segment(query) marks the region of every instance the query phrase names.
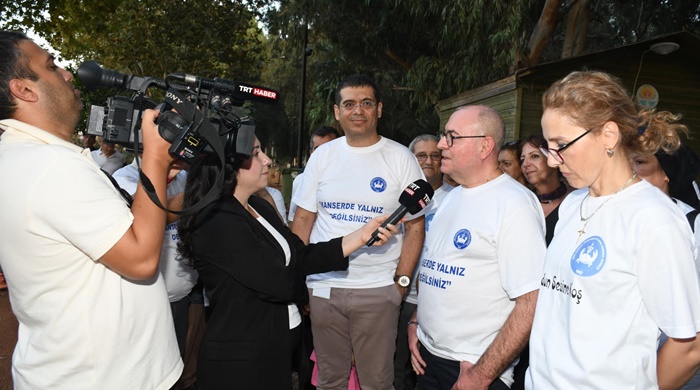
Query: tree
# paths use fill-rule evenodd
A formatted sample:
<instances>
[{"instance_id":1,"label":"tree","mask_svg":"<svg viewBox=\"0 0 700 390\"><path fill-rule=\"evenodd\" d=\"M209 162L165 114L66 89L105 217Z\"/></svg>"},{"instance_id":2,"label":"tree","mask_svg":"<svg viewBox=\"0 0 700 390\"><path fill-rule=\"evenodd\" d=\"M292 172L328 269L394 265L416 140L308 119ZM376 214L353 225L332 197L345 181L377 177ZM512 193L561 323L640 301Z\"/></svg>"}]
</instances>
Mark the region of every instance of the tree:
<instances>
[{"instance_id":1,"label":"tree","mask_svg":"<svg viewBox=\"0 0 700 390\"><path fill-rule=\"evenodd\" d=\"M267 42L257 23L257 15L241 1L223 1L211 2L172 0L109 0L96 2L80 0L49 0L36 2L22 1L3 1L3 27L31 29L44 38L64 58L78 63L88 59L96 60L103 66L123 73L160 78L174 72L183 72L208 77L219 77L261 84L260 76ZM280 127L276 123L284 112L274 113L274 108L253 106L252 111L259 109L266 113L258 119L257 127L261 140L267 138L264 129ZM125 91L97 91L91 94L83 90L85 98L101 98L87 103L102 105L106 93L129 94ZM265 5L260 1L246 2L251 6Z\"/></svg>"}]
</instances>

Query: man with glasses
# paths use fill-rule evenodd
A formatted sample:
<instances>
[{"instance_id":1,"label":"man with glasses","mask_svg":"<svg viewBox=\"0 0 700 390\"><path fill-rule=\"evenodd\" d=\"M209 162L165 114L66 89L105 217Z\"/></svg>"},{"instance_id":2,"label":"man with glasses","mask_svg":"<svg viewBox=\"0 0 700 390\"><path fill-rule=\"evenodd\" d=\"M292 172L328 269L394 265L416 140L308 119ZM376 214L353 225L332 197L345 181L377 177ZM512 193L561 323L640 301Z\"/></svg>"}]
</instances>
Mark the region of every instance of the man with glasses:
<instances>
[{"instance_id":1,"label":"man with glasses","mask_svg":"<svg viewBox=\"0 0 700 390\"><path fill-rule=\"evenodd\" d=\"M430 228L430 222L447 193L455 187L444 182L441 167L442 154L438 146L440 138L432 134L424 134L416 137L409 145L409 150L413 152L428 182L434 190L434 194L425 212L425 227L426 235ZM416 267L408 293L404 297L400 312L397 332L396 351L394 359L394 390L415 390L416 376L410 364L410 351L408 347L407 323L411 318L417 306L417 298L416 279L418 267Z\"/></svg>"},{"instance_id":2,"label":"man with glasses","mask_svg":"<svg viewBox=\"0 0 700 390\"><path fill-rule=\"evenodd\" d=\"M319 372L318 389L347 389L353 353L361 388L370 389L392 389L393 364L399 307L408 286L422 247L424 235L424 216L409 215L404 223L405 233L395 235L382 247L366 247L352 253L348 271L311 275L306 279L309 290L312 328ZM297 206L292 230L305 242L318 242L341 236L355 230L370 218L393 212L397 207L400 194L413 181L424 178L416 159L407 148L378 134L377 125L382 113L381 95L374 82L365 76L355 75L343 79L336 88L334 111L345 136L318 149L311 155L298 190L292 197Z\"/></svg>"},{"instance_id":3,"label":"man with glasses","mask_svg":"<svg viewBox=\"0 0 700 390\"><path fill-rule=\"evenodd\" d=\"M437 148L442 150L442 172L449 175L461 185L446 195L430 224L419 266L418 307L407 327L414 371L419 374L418 384L421 389L467 388L482 389L509 389L513 381L512 371L518 355L527 342L533 318L545 252L545 225L542 210L535 195L499 169L497 157L505 135L504 121L496 111L486 106L466 106L455 110L446 125Z\"/></svg>"}]
</instances>

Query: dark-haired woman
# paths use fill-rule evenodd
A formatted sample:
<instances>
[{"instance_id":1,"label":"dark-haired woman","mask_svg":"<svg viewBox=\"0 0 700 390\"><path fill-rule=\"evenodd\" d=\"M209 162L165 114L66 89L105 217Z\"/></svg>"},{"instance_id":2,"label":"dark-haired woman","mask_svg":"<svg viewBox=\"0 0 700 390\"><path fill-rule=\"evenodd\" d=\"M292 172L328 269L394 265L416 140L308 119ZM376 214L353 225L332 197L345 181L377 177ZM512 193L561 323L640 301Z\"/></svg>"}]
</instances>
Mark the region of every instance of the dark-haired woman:
<instances>
[{"instance_id":1,"label":"dark-haired woman","mask_svg":"<svg viewBox=\"0 0 700 390\"><path fill-rule=\"evenodd\" d=\"M533 187L542 207L545 216L546 228L546 234L545 239L548 246L554 234L554 229L558 219L558 210L559 206L564 199L572 190L563 180L560 180L560 174L558 168L553 168L547 165L547 159L540 149L540 147L545 141L542 135L537 134L530 136L521 142L521 147L520 162L523 175L529 184Z\"/></svg>"},{"instance_id":2,"label":"dark-haired woman","mask_svg":"<svg viewBox=\"0 0 700 390\"><path fill-rule=\"evenodd\" d=\"M572 186L579 189L567 196L559 207L559 218L553 239L548 248L530 341L530 365L526 379L527 389L654 389L678 388L689 379L700 364L700 288L694 262L694 240L685 216L669 197L633 173L628 160L631 153L653 154L662 147L669 153L678 148L680 142L678 131L686 130L667 112L639 111L618 79L604 72L572 72L552 85L543 95L542 129L547 143L543 148L549 165L559 169ZM657 353L657 344L661 329L670 338ZM647 124L647 130L640 136L639 127Z\"/></svg>"},{"instance_id":3,"label":"dark-haired woman","mask_svg":"<svg viewBox=\"0 0 700 390\"><path fill-rule=\"evenodd\" d=\"M226 184L219 199L195 214L185 216L179 221L180 253L193 261L206 290L210 303L210 313L198 361L197 384L199 389L291 389L292 355L301 338L301 317L295 303L302 301L305 291L304 274L347 269L349 254L363 245L377 227L381 231L379 244L383 244L397 228L389 224L389 230L378 227L387 217L375 218L361 229L344 237L306 246L286 227L268 202L252 195L267 185L270 160L260 149L260 142L256 139L249 159L228 161L226 165ZM183 208L195 205L212 186L219 171L218 158L206 155L194 163L189 172Z\"/></svg>"}]
</instances>

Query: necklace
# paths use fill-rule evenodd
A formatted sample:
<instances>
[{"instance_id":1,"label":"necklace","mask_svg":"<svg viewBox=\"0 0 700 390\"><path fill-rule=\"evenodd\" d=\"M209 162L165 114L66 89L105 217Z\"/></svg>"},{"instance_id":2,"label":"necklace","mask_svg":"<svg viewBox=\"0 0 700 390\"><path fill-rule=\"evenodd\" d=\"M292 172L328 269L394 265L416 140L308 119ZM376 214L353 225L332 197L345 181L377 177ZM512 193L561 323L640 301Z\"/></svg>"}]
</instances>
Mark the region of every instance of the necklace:
<instances>
[{"instance_id":1,"label":"necklace","mask_svg":"<svg viewBox=\"0 0 700 390\"><path fill-rule=\"evenodd\" d=\"M550 203L562 197L567 191L567 186L562 182L560 182L560 186L552 192L541 194L536 194L538 198L541 203Z\"/></svg>"},{"instance_id":2,"label":"necklace","mask_svg":"<svg viewBox=\"0 0 700 390\"><path fill-rule=\"evenodd\" d=\"M577 240L577 244L579 242L583 234L585 234L585 229L589 221L602 207L623 190L628 186L637 175L635 172L626 183L618 190L614 193L599 206L587 217L583 217L583 205L590 197L590 192L585 196L580 205L580 220L585 223L582 228L578 231L579 235Z\"/></svg>"}]
</instances>

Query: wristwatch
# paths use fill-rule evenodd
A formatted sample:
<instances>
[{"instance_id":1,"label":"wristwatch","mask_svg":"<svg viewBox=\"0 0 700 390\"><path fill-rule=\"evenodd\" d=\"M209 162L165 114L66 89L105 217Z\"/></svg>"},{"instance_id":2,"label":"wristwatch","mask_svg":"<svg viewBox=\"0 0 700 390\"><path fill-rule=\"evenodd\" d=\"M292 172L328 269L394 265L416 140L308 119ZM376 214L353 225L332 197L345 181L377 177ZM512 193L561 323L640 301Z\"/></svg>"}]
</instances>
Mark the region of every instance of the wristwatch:
<instances>
[{"instance_id":1,"label":"wristwatch","mask_svg":"<svg viewBox=\"0 0 700 390\"><path fill-rule=\"evenodd\" d=\"M410 283L411 283L411 279L409 276L405 275L395 275L394 280L400 287L405 288L409 287Z\"/></svg>"}]
</instances>

